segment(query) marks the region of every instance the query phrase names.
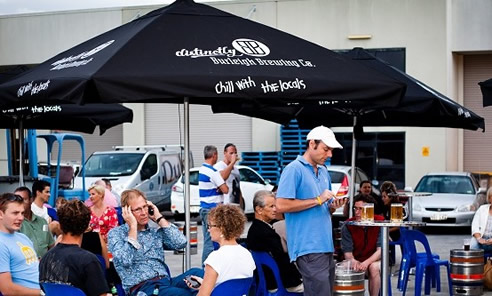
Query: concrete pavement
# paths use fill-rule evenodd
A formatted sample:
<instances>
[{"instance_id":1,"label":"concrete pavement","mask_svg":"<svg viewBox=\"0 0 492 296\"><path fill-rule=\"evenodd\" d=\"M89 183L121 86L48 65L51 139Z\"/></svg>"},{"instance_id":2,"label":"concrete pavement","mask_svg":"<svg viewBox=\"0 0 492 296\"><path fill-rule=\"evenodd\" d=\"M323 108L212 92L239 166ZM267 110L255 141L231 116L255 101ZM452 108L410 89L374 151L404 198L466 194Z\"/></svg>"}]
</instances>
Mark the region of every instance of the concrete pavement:
<instances>
[{"instance_id":1,"label":"concrete pavement","mask_svg":"<svg viewBox=\"0 0 492 296\"><path fill-rule=\"evenodd\" d=\"M450 250L455 249L462 248L463 239L469 237L469 229L457 228L427 228L422 231L426 232L432 251L439 254L441 259L445 259L449 260L450 256ZM166 251L166 255L165 262L169 265L172 275L176 275L183 272L184 260L184 254L176 254L172 251ZM197 254L191 256L191 267L201 267L201 257L203 237L201 225L198 225L198 250ZM441 292L437 293L435 289L431 289L431 295L449 295L448 283L445 268L441 266ZM414 295L414 286L415 276L411 275L409 281L406 295ZM401 295L401 293L397 291L397 275L392 276L392 289L393 295ZM398 269L401 258L401 254L397 247L396 258L397 265L393 267L392 272ZM248 222L245 228L244 237L251 223L252 222ZM492 296L492 291L485 291L483 295L488 295ZM365 295L369 295L367 291ZM192 221L196 221L194 218Z\"/></svg>"}]
</instances>

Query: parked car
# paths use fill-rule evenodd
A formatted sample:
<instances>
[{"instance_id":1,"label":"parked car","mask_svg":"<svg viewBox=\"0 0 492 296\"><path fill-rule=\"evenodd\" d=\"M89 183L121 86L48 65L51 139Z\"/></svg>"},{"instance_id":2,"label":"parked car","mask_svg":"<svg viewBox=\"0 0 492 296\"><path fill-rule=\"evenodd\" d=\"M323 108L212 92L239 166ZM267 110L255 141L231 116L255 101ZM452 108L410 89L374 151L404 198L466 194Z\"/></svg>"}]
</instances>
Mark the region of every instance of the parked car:
<instances>
[{"instance_id":1,"label":"parked car","mask_svg":"<svg viewBox=\"0 0 492 296\"><path fill-rule=\"evenodd\" d=\"M336 165L332 165L327 167L329 173L331 178L332 187L332 191L336 194L337 197L349 197L349 184L351 184L351 166ZM366 173L360 168L356 167L354 196L357 194L360 187L360 183L365 180L370 180ZM343 216L343 206L335 211L333 215L341 217ZM379 189L373 185L372 189L374 193L379 195ZM374 184L375 182L371 182Z\"/></svg>"},{"instance_id":2,"label":"parked car","mask_svg":"<svg viewBox=\"0 0 492 296\"><path fill-rule=\"evenodd\" d=\"M269 181L264 179L258 172L247 166L237 165L240 173L240 185L245 204L245 208L244 210L245 214L250 214L254 213L253 206L253 198L255 193L260 190L273 190L273 185L269 184ZM171 211L175 214L180 215L184 214L184 182L183 175L172 188L171 199ZM196 216L199 212L199 192L198 185L199 167L190 169L190 213Z\"/></svg>"},{"instance_id":3,"label":"parked car","mask_svg":"<svg viewBox=\"0 0 492 296\"><path fill-rule=\"evenodd\" d=\"M479 190L479 184L475 178L469 173L465 172L442 172L438 173L430 173L422 177L415 188L415 192L427 192L433 194L426 196L413 196L413 221L425 222L427 226L470 226L474 215L475 211L471 206Z\"/></svg>"}]
</instances>

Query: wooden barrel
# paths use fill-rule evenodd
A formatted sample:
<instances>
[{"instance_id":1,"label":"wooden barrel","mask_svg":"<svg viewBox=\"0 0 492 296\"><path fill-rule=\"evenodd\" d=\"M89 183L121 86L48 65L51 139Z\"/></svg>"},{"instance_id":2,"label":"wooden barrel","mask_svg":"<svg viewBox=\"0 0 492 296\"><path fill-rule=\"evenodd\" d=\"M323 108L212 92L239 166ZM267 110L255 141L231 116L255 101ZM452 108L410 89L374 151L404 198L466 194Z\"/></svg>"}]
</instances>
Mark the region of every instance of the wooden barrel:
<instances>
[{"instance_id":1,"label":"wooden barrel","mask_svg":"<svg viewBox=\"0 0 492 296\"><path fill-rule=\"evenodd\" d=\"M349 295L364 296L365 292L364 281L364 272L359 272L351 271L347 273L338 270L335 274L334 295L343 296Z\"/></svg>"},{"instance_id":2,"label":"wooden barrel","mask_svg":"<svg viewBox=\"0 0 492 296\"><path fill-rule=\"evenodd\" d=\"M455 249L450 251L450 260L453 295L483 295L483 269L484 267L483 258L484 251L475 249L466 251L461 249Z\"/></svg>"}]
</instances>

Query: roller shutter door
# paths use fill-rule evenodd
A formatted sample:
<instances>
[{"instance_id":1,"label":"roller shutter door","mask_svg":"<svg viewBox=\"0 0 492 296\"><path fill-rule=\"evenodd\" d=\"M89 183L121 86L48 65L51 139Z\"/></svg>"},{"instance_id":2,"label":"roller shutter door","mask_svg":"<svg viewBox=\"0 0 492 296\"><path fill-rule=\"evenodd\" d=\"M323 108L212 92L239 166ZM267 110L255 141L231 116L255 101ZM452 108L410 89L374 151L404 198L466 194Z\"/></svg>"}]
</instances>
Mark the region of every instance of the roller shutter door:
<instances>
[{"instance_id":1,"label":"roller shutter door","mask_svg":"<svg viewBox=\"0 0 492 296\"><path fill-rule=\"evenodd\" d=\"M122 145L123 141L123 125L119 125L107 130L101 137L99 134L99 130L97 127L94 134L90 134L80 133L84 137L85 145L85 150L86 160L94 151L99 151L112 150L112 147L115 146ZM68 141L63 143L63 152L62 159L65 161L73 161L80 162L81 152L79 145L74 141ZM59 145L55 144L53 150L54 151L52 160L56 161L57 157L58 146Z\"/></svg>"},{"instance_id":2,"label":"roller shutter door","mask_svg":"<svg viewBox=\"0 0 492 296\"><path fill-rule=\"evenodd\" d=\"M218 148L220 161L222 158L222 153L224 145L229 142L234 143L237 147L239 152L251 151L252 143L251 129L252 121L250 117L234 114L225 113L223 114L213 114L211 110L210 106L196 105L190 105L190 138L191 150L193 154L195 166L199 166L203 161L203 149L205 145L214 145ZM145 104L145 141L146 145L152 145L175 144L183 143L183 120L182 115L183 109L183 105L171 104ZM177 117L180 113L181 120Z\"/></svg>"},{"instance_id":3,"label":"roller shutter door","mask_svg":"<svg viewBox=\"0 0 492 296\"><path fill-rule=\"evenodd\" d=\"M484 117L486 126L485 133L464 130L464 170L469 172L486 171L492 171L492 107L483 108L481 91L477 82L492 78L492 54L485 55L466 55L464 58L464 105L479 115Z\"/></svg>"}]
</instances>

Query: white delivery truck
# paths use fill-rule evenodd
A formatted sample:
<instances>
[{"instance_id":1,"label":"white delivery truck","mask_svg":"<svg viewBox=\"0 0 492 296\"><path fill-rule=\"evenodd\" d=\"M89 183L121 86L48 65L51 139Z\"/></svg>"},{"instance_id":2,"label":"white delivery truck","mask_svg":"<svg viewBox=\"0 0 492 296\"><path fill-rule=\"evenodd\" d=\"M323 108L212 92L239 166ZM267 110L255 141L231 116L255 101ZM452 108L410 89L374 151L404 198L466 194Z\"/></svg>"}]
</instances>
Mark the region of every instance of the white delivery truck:
<instances>
[{"instance_id":1,"label":"white delivery truck","mask_svg":"<svg viewBox=\"0 0 492 296\"><path fill-rule=\"evenodd\" d=\"M170 208L170 199L172 187L181 176L183 172L183 147L179 145L154 145L150 146L117 146L111 151L94 152L88 159L85 164L85 175L86 189L99 179L106 178L110 180L114 191L121 195L124 190L131 189L137 189L143 191L146 195L148 199L158 206L160 210L168 211ZM82 178L78 175L75 180L75 186L81 186ZM190 155L190 163L193 162Z\"/></svg>"}]
</instances>

